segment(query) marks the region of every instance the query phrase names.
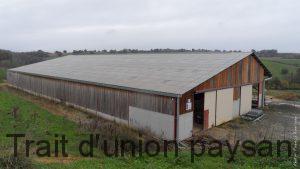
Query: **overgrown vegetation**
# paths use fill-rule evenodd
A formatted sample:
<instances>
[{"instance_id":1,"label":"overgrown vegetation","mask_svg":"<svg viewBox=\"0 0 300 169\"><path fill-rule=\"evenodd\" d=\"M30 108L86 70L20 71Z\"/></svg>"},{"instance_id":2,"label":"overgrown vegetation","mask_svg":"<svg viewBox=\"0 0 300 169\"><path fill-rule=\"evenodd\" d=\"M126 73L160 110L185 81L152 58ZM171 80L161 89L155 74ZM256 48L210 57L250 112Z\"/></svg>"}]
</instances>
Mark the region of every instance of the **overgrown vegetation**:
<instances>
[{"instance_id":1,"label":"overgrown vegetation","mask_svg":"<svg viewBox=\"0 0 300 169\"><path fill-rule=\"evenodd\" d=\"M0 168L3 169L32 169L32 161L28 158L24 157L24 154L19 156L20 157L15 157L14 158L13 153L9 153L11 154L8 154L0 156Z\"/></svg>"},{"instance_id":2,"label":"overgrown vegetation","mask_svg":"<svg viewBox=\"0 0 300 169\"><path fill-rule=\"evenodd\" d=\"M58 57L58 55L57 54L53 54L42 51L41 50L32 52L13 52L6 50L1 50L0 48L0 68L12 68L30 64L40 62L45 60L52 59Z\"/></svg>"},{"instance_id":3,"label":"overgrown vegetation","mask_svg":"<svg viewBox=\"0 0 300 169\"><path fill-rule=\"evenodd\" d=\"M0 167L4 169L31 169L32 167L32 165L30 160L25 158L16 158L12 156L9 156L11 157L0 158Z\"/></svg>"},{"instance_id":4,"label":"overgrown vegetation","mask_svg":"<svg viewBox=\"0 0 300 169\"><path fill-rule=\"evenodd\" d=\"M107 154L111 154L115 155L115 145L117 140L120 147L123 147L125 153L129 155L135 155L139 153L137 148L136 151L131 151L135 145L139 145L139 141L142 141L142 146L145 146L145 143L149 140L153 140L154 138L147 134L150 132L142 131L138 131L127 127L127 126L114 122L113 122L92 116L92 118L86 119L79 119L78 124L78 130L84 133L88 132L93 135L94 148L106 153ZM164 145L161 142L160 145ZM154 149L149 149L152 150Z\"/></svg>"}]
</instances>

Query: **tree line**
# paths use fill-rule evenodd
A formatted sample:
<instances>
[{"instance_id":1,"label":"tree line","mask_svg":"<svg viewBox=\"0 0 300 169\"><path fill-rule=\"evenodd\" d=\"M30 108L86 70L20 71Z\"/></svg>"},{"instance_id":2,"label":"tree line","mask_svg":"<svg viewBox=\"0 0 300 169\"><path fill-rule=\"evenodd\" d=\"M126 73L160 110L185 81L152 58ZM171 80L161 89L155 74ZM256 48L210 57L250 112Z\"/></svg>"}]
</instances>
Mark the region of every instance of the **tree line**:
<instances>
[{"instance_id":1,"label":"tree line","mask_svg":"<svg viewBox=\"0 0 300 169\"><path fill-rule=\"evenodd\" d=\"M185 52L183 53L194 52L215 52L219 53L224 52L241 52L241 50L222 50L214 49L216 50L202 49L174 49L166 48L164 49L158 48L154 49L147 50L135 49L122 49L118 50L114 49L106 50L107 49L99 50L86 50L88 49L80 50L74 50L70 53L77 55L76 54L116 54L137 53L180 53ZM59 52L62 54L67 53L65 49L63 52ZM58 52L60 51L55 51Z\"/></svg>"}]
</instances>

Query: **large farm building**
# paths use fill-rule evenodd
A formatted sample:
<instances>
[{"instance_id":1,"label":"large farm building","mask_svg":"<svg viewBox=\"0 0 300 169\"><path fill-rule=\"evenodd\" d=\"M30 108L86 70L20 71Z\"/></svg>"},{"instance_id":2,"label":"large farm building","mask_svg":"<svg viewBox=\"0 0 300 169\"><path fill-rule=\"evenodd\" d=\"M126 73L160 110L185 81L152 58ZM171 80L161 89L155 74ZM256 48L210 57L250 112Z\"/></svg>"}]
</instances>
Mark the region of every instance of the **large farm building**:
<instances>
[{"instance_id":1,"label":"large farm building","mask_svg":"<svg viewBox=\"0 0 300 169\"><path fill-rule=\"evenodd\" d=\"M251 53L190 53L168 54L138 54L94 55L72 55L8 70L7 79L12 86L31 93L66 103L111 120L141 129L149 130L154 134L163 138L181 140L191 137L194 131L210 128L231 120L250 111L253 106L261 107L264 103L264 82L266 78L271 77L270 73L255 54Z\"/></svg>"}]
</instances>

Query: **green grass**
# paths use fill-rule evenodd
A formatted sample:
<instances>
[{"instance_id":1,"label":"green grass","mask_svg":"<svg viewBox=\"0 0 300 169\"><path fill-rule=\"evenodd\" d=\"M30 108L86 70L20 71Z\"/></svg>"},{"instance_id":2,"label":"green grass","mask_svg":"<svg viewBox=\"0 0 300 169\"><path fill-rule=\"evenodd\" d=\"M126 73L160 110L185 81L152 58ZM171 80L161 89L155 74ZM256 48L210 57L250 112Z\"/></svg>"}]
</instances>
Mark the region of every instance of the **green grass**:
<instances>
[{"instance_id":1,"label":"green grass","mask_svg":"<svg viewBox=\"0 0 300 169\"><path fill-rule=\"evenodd\" d=\"M96 152L96 156L93 158L85 158L80 156L78 152L78 145L79 141L87 138L89 132L87 131L83 132L79 130L77 124L64 118L61 116L55 115L45 110L33 103L25 100L19 96L10 92L0 88L0 154L5 155L7 150L12 148L13 144L11 138L7 138L5 134L12 133L25 133L28 137L28 139L36 140L45 139L53 141L54 139L54 134L65 134L69 142L67 147L67 151L71 157L78 158L78 160L67 163L61 163L59 159L51 157L52 163L36 160L44 158L39 158L33 155L30 159L32 160L34 168L53 169L53 168L62 169L104 168L114 169L127 168L131 168L150 169L155 168L159 169L170 168L209 168L250 168L286 168L284 169L292 168L292 162L284 158L269 157L267 158L256 157L248 158L242 155L236 155L236 161L232 163L227 162L228 157L211 157L206 154L204 156L195 158L195 163L190 163L190 154L188 150L179 153L179 157L175 159L171 152L167 158L163 157L162 152L159 156L153 157L148 157L145 153L143 157L133 158L127 157L112 158L106 157L100 152ZM17 118L14 118L10 113L14 107L19 107L19 112ZM33 113L38 113L38 117L34 118Z\"/></svg>"},{"instance_id":2,"label":"green grass","mask_svg":"<svg viewBox=\"0 0 300 169\"><path fill-rule=\"evenodd\" d=\"M1 136L0 138L1 142L1 146L12 146L12 139L6 137L6 134L15 133L22 133L27 134L27 139L39 140L44 139L52 141L56 140L55 139L54 134L63 134L67 135L68 139L72 140L76 140L79 138L85 138L85 135L81 134L77 129L77 125L61 116L56 116L50 113L36 105L30 102L24 100L14 95L7 91L1 91L0 94L0 130ZM70 142L68 147L70 153L76 155L75 151L77 147L76 142ZM14 107L19 107L18 115L15 119L11 113ZM33 117L36 112L37 114L36 118Z\"/></svg>"},{"instance_id":3,"label":"green grass","mask_svg":"<svg viewBox=\"0 0 300 169\"><path fill-rule=\"evenodd\" d=\"M6 75L6 70L4 68L0 68L0 83L2 83Z\"/></svg>"},{"instance_id":4,"label":"green grass","mask_svg":"<svg viewBox=\"0 0 300 169\"><path fill-rule=\"evenodd\" d=\"M281 58L276 57L274 58L263 58L269 60L270 60L274 62L285 64L290 65L297 67L300 67L300 59L291 59Z\"/></svg>"},{"instance_id":5,"label":"green grass","mask_svg":"<svg viewBox=\"0 0 300 169\"><path fill-rule=\"evenodd\" d=\"M285 100L296 101L300 101L300 90L267 90L267 95L274 96L276 98Z\"/></svg>"},{"instance_id":6,"label":"green grass","mask_svg":"<svg viewBox=\"0 0 300 169\"><path fill-rule=\"evenodd\" d=\"M273 77L277 77L281 80L284 80L285 76L281 74L281 70L283 69L287 69L289 72L289 74L293 72L295 75L297 68L300 68L300 59L292 59L274 58L261 58L262 61L271 72L273 76Z\"/></svg>"}]
</instances>

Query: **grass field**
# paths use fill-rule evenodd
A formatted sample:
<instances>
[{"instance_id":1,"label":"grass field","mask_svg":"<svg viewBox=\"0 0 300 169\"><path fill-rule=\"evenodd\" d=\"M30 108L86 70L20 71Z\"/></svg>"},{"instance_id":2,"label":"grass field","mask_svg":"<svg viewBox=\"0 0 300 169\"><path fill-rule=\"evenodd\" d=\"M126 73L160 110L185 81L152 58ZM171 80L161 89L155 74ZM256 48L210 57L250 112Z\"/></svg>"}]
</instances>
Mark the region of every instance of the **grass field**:
<instances>
[{"instance_id":1,"label":"grass field","mask_svg":"<svg viewBox=\"0 0 300 169\"><path fill-rule=\"evenodd\" d=\"M289 71L289 75L292 71L295 75L296 70L299 68L300 68L300 59L292 59L274 58L261 58L262 61L271 72L273 76L273 77L277 77L281 80L285 79L284 78L284 75L281 74L281 70L283 69L287 69Z\"/></svg>"},{"instance_id":2,"label":"grass field","mask_svg":"<svg viewBox=\"0 0 300 169\"><path fill-rule=\"evenodd\" d=\"M272 96L279 99L293 101L300 101L300 90L267 90L267 95Z\"/></svg>"},{"instance_id":3,"label":"grass field","mask_svg":"<svg viewBox=\"0 0 300 169\"><path fill-rule=\"evenodd\" d=\"M291 73L295 74L298 68L300 68L300 59L287 59L281 58L275 57L277 58L261 58L262 61L271 72L273 76L273 80L277 76L281 81L289 79L291 79ZM268 90L266 95L269 95L279 99L287 100L300 101L300 90ZM288 75L282 75L281 72L282 69L287 69L288 71ZM297 88L300 86L299 84L292 83L290 87Z\"/></svg>"}]
</instances>

